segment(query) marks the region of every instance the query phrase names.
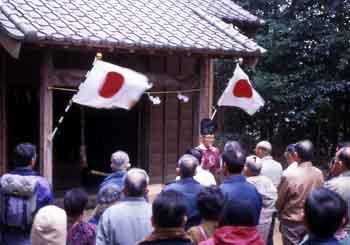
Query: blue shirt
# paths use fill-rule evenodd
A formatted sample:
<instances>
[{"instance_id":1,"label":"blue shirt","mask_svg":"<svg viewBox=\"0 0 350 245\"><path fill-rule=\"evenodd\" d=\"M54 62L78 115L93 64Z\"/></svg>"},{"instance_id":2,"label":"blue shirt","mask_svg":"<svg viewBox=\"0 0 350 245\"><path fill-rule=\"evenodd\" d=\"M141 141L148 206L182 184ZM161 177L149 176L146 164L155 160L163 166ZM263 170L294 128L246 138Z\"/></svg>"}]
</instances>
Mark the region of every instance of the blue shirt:
<instances>
[{"instance_id":1,"label":"blue shirt","mask_svg":"<svg viewBox=\"0 0 350 245\"><path fill-rule=\"evenodd\" d=\"M123 180L126 173L125 171L117 171L113 173L106 177L100 185L99 187L100 189L105 186L109 184L115 184L119 186L121 189L123 186Z\"/></svg>"},{"instance_id":2,"label":"blue shirt","mask_svg":"<svg viewBox=\"0 0 350 245\"><path fill-rule=\"evenodd\" d=\"M258 226L260 214L262 206L262 199L261 195L257 192L256 188L251 183L247 182L246 178L242 175L231 176L226 178L220 186L221 189L225 197L226 202L227 201L235 199L244 200L248 201L251 205L254 218L254 224Z\"/></svg>"},{"instance_id":3,"label":"blue shirt","mask_svg":"<svg viewBox=\"0 0 350 245\"><path fill-rule=\"evenodd\" d=\"M198 225L200 224L201 220L201 216L197 207L197 199L198 193L202 191L205 188L202 186L195 180L191 177L187 178L183 178L177 181L166 186L163 190L164 191L172 190L175 191L182 193L186 199L187 215L188 221L187 219L186 229L193 226Z\"/></svg>"}]
</instances>

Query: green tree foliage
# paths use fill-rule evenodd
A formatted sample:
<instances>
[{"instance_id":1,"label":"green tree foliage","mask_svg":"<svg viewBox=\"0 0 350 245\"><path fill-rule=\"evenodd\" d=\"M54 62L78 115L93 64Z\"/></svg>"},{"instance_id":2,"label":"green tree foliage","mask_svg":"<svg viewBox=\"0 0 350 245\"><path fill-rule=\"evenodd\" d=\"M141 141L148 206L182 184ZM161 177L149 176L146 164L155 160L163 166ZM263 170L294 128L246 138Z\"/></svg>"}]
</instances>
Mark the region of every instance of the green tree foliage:
<instances>
[{"instance_id":1,"label":"green tree foliage","mask_svg":"<svg viewBox=\"0 0 350 245\"><path fill-rule=\"evenodd\" d=\"M256 68L252 70L244 67L253 82L255 87L267 102L264 108L252 117L247 116L243 112L233 108L225 109L225 130L241 135L247 135L256 140L266 138L283 148L287 144L305 138L311 139L315 142L320 155L327 155L335 149L335 145L340 141L350 139L350 11L350 0L315 1L311 0L274 0L270 1L258 0L236 0L237 3L266 21L266 25L258 31L256 36L257 42L269 51L260 60ZM226 60L218 60L216 64L216 79L219 83L217 95L221 93L234 69L234 62Z\"/></svg>"}]
</instances>

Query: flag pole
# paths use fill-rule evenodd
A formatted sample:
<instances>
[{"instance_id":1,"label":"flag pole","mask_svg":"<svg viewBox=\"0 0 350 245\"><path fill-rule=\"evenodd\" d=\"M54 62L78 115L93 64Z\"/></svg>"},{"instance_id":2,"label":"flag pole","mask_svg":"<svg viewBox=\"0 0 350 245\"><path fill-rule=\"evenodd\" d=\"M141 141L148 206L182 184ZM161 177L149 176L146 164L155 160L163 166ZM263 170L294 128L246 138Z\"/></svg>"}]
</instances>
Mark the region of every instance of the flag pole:
<instances>
[{"instance_id":1,"label":"flag pole","mask_svg":"<svg viewBox=\"0 0 350 245\"><path fill-rule=\"evenodd\" d=\"M70 109L73 103L72 97L69 101L68 104L65 109L63 114L58 121L57 125L56 126L52 132L48 137L48 139L51 143L52 142L59 128L59 127L62 123L64 121L65 115ZM97 60L101 60L103 56L102 53L98 52L95 57L94 62L94 64Z\"/></svg>"},{"instance_id":2,"label":"flag pole","mask_svg":"<svg viewBox=\"0 0 350 245\"><path fill-rule=\"evenodd\" d=\"M211 121L212 120L214 119L218 109L217 108L213 106L212 109L213 107L214 111L211 117Z\"/></svg>"}]
</instances>

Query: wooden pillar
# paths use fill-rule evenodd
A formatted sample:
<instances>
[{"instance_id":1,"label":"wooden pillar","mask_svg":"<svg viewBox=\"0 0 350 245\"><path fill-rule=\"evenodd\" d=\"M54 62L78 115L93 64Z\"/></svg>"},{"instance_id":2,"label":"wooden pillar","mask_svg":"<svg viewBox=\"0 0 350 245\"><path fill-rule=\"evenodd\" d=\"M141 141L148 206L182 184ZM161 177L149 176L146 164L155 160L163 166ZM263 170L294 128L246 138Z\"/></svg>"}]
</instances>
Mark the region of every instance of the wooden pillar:
<instances>
[{"instance_id":1,"label":"wooden pillar","mask_svg":"<svg viewBox=\"0 0 350 245\"><path fill-rule=\"evenodd\" d=\"M40 89L40 154L40 167L41 173L52 185L53 181L52 174L53 174L52 149L52 142L48 139L52 131L53 111L53 99L52 90L48 90L49 84L50 75L53 71L53 66L52 57L50 53L44 53L43 57L42 57L40 70L41 74Z\"/></svg>"},{"instance_id":2,"label":"wooden pillar","mask_svg":"<svg viewBox=\"0 0 350 245\"><path fill-rule=\"evenodd\" d=\"M0 174L2 174L6 172L7 168L7 121L6 90L7 90L6 83L6 55L3 50L0 50L1 55L0 76Z\"/></svg>"},{"instance_id":3,"label":"wooden pillar","mask_svg":"<svg viewBox=\"0 0 350 245\"><path fill-rule=\"evenodd\" d=\"M212 59L206 57L202 59L201 64L200 85L199 104L198 117L198 123L199 123L201 119L210 117L212 113L213 99L213 82L214 78L213 63ZM198 129L199 131L199 126Z\"/></svg>"},{"instance_id":4,"label":"wooden pillar","mask_svg":"<svg viewBox=\"0 0 350 245\"><path fill-rule=\"evenodd\" d=\"M214 77L213 68L213 61L209 58L203 58L203 59L201 63L201 77L200 86L201 92L200 90L199 107L199 119L210 117L212 112L211 107L212 109L213 101L213 75Z\"/></svg>"}]
</instances>

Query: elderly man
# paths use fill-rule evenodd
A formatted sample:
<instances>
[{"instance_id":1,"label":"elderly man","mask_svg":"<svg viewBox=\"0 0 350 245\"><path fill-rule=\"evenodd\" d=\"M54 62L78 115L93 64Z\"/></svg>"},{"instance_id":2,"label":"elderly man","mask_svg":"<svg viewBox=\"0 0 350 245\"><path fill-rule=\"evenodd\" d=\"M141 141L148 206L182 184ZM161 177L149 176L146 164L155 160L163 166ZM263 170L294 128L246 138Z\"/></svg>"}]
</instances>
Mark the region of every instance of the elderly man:
<instances>
[{"instance_id":1,"label":"elderly man","mask_svg":"<svg viewBox=\"0 0 350 245\"><path fill-rule=\"evenodd\" d=\"M100 189L105 186L112 183L118 185L121 189L123 186L123 178L126 172L130 167L131 166L128 154L126 152L122 151L118 151L114 153L113 153L111 157L111 162L110 166L113 172L113 173L108 176L104 180L100 185Z\"/></svg>"},{"instance_id":2,"label":"elderly man","mask_svg":"<svg viewBox=\"0 0 350 245\"><path fill-rule=\"evenodd\" d=\"M268 238L272 222L272 217L275 211L276 211L275 207L275 203L277 199L277 190L270 179L265 176L260 175L262 164L261 160L255 156L247 157L243 172L243 174L247 177L247 181L253 184L262 198L262 208L259 221L257 228L266 244L268 243Z\"/></svg>"},{"instance_id":3,"label":"elderly man","mask_svg":"<svg viewBox=\"0 0 350 245\"><path fill-rule=\"evenodd\" d=\"M283 172L282 165L278 162L273 159L271 155L272 151L272 146L270 142L266 141L261 141L256 145L255 152L256 156L257 156L262 159L262 164L261 175L263 175L267 177L272 181L276 188L277 188L281 180L282 172Z\"/></svg>"},{"instance_id":4,"label":"elderly man","mask_svg":"<svg viewBox=\"0 0 350 245\"><path fill-rule=\"evenodd\" d=\"M216 181L214 175L208 170L202 168L200 164L196 169L196 173L194 177L195 180L201 184L201 185L206 186L216 185ZM197 158L198 162L201 163L202 159L202 151L196 148L194 148L187 151L186 154L189 154ZM180 176L178 176L177 180L180 179Z\"/></svg>"},{"instance_id":5,"label":"elderly man","mask_svg":"<svg viewBox=\"0 0 350 245\"><path fill-rule=\"evenodd\" d=\"M123 190L125 197L124 201L116 204L107 209L103 214L100 219L97 230L96 245L110 245L114 244L125 245L135 244L151 233L152 229L151 219L152 213L152 207L144 198L148 191L149 178L147 174L143 169L133 168L126 173L124 180L124 190Z\"/></svg>"},{"instance_id":6,"label":"elderly man","mask_svg":"<svg viewBox=\"0 0 350 245\"><path fill-rule=\"evenodd\" d=\"M313 152L313 144L308 140L299 141L295 146L295 159L298 163L298 167L288 174L284 176L278 189L278 198L276 203L276 207L279 213L280 223L280 228L282 235L283 245L289 245L298 244L306 232L306 231L303 221L304 213L303 209L306 198L312 189L323 185L324 180L322 172L317 168L312 166Z\"/></svg>"},{"instance_id":7,"label":"elderly man","mask_svg":"<svg viewBox=\"0 0 350 245\"><path fill-rule=\"evenodd\" d=\"M186 225L186 229L199 224L201 220L201 216L197 207L197 198L198 194L205 188L198 183L194 178L195 172L196 174L196 169L199 164L198 160L194 156L186 154L180 158L178 162L178 166L177 170L180 177L180 180L166 186L163 191L168 191L170 190L177 191L183 194L185 198L187 210L187 217L188 219Z\"/></svg>"},{"instance_id":8,"label":"elderly man","mask_svg":"<svg viewBox=\"0 0 350 245\"><path fill-rule=\"evenodd\" d=\"M344 199L347 204L348 208L348 218L350 221L350 147L342 147L336 154L334 164L334 172L337 176L330 180L325 183L325 187L337 193ZM350 232L350 224L349 221L345 229L348 232Z\"/></svg>"},{"instance_id":9,"label":"elderly man","mask_svg":"<svg viewBox=\"0 0 350 245\"><path fill-rule=\"evenodd\" d=\"M283 171L283 175L285 175L292 171L296 168L298 167L298 163L295 160L295 144L289 144L286 148L284 155L285 158L287 163L287 168Z\"/></svg>"}]
</instances>

